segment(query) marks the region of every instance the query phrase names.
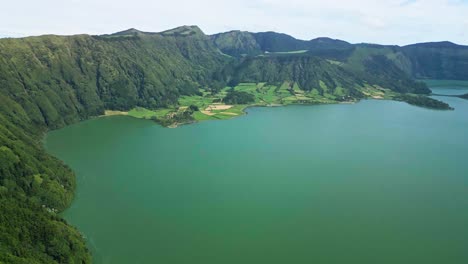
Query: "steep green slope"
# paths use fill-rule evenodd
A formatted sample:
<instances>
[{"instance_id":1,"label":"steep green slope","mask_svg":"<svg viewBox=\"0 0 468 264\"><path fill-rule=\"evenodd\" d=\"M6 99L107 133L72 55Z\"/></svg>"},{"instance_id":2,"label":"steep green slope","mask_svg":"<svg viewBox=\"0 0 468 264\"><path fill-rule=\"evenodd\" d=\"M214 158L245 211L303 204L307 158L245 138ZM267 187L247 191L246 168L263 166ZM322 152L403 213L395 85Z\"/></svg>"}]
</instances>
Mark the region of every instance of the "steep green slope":
<instances>
[{"instance_id":1,"label":"steep green slope","mask_svg":"<svg viewBox=\"0 0 468 264\"><path fill-rule=\"evenodd\" d=\"M72 200L75 183L74 175L63 163L47 154L43 149L39 140L39 131L30 121L26 113L19 105L0 95L0 256L0 262L11 263L90 263L90 256L81 236L75 229L67 225L56 213L66 208Z\"/></svg>"},{"instance_id":2,"label":"steep green slope","mask_svg":"<svg viewBox=\"0 0 468 264\"><path fill-rule=\"evenodd\" d=\"M434 43L426 43L411 45L403 47L404 54L408 57L411 62L411 70L414 77L421 79L436 79L459 80L468 80L468 46L463 46L448 42L438 42Z\"/></svg>"},{"instance_id":3,"label":"steep green slope","mask_svg":"<svg viewBox=\"0 0 468 264\"><path fill-rule=\"evenodd\" d=\"M90 117L103 114L105 109L127 110L136 106L154 108L177 104L180 95L191 95L199 92L199 87L212 86L212 73L230 60L218 51L202 32L190 27L190 33L185 27L160 34L149 34L139 33L127 35L91 36L84 35L67 37L49 36L0 40L0 215L0 262L17 263L90 263L90 256L79 233L64 222L56 214L67 207L72 200L75 183L73 173L62 163L45 152L41 143L41 137L46 130L58 128Z\"/></svg>"},{"instance_id":4,"label":"steep green slope","mask_svg":"<svg viewBox=\"0 0 468 264\"><path fill-rule=\"evenodd\" d=\"M288 35L274 32L268 32L254 33L243 31L232 31L224 33L216 34L210 37L215 45L223 52L229 55L237 57L244 55L258 55L267 52L273 53L280 52L285 52L305 50L316 53L319 51L325 53L330 50L340 51L352 49L352 45L344 41L327 38L319 38L308 41L300 40L294 38Z\"/></svg>"},{"instance_id":5,"label":"steep green slope","mask_svg":"<svg viewBox=\"0 0 468 264\"><path fill-rule=\"evenodd\" d=\"M204 34L187 37L137 35L129 37L95 37L85 36L63 37L49 36L21 39L8 39L0 41L0 76L2 92L22 105L33 123L54 128L94 115L102 114L104 108L125 110L137 105L155 108L177 103L178 96L197 93L199 86L211 85L211 71L222 66L226 59L215 50L205 39Z\"/></svg>"},{"instance_id":6,"label":"steep green slope","mask_svg":"<svg viewBox=\"0 0 468 264\"><path fill-rule=\"evenodd\" d=\"M229 55L238 57L241 55L256 55L268 53L289 52L304 50L310 55L344 62L353 60L357 56L380 55L384 55L393 62L404 72L414 78L419 79L429 79L468 80L468 46L463 46L448 42L421 43L402 47L371 44L351 44L344 41L327 38L319 38L308 41L296 39L288 35L272 32L253 33L247 32L234 31L230 32L217 34L211 37L215 44L220 50ZM362 62L354 66L362 67Z\"/></svg>"},{"instance_id":7,"label":"steep green slope","mask_svg":"<svg viewBox=\"0 0 468 264\"><path fill-rule=\"evenodd\" d=\"M387 88L399 93L411 93L428 94L431 92L424 83L414 81L410 76L408 67L409 63L406 57L404 57L398 47L392 46L386 46L361 44L356 46L349 56L343 60L343 67L357 75L359 79L366 80L369 84L378 85L382 87Z\"/></svg>"},{"instance_id":8,"label":"steep green slope","mask_svg":"<svg viewBox=\"0 0 468 264\"><path fill-rule=\"evenodd\" d=\"M307 41L299 40L292 37L286 34L279 33L273 32L264 32L260 33L255 33L253 34L262 51L271 52L281 52L302 50L307 49Z\"/></svg>"},{"instance_id":9,"label":"steep green slope","mask_svg":"<svg viewBox=\"0 0 468 264\"><path fill-rule=\"evenodd\" d=\"M352 61L356 56L383 55L393 62L400 69L410 76L416 79L460 80L468 80L468 46L457 45L449 42L441 42L437 43L424 43L411 45L403 47L395 46L372 45L358 44L355 49L347 59Z\"/></svg>"},{"instance_id":10,"label":"steep green slope","mask_svg":"<svg viewBox=\"0 0 468 264\"><path fill-rule=\"evenodd\" d=\"M285 81L297 82L302 90L309 91L316 89L320 94L329 93L333 94L338 87L341 87L344 92L343 96L350 95L354 96L358 98L363 97L357 92L356 88L363 85L362 81L357 79L351 73L347 72L341 67L320 58L308 56L295 56L291 57L285 56L277 56L273 57L262 57L248 58L242 61L236 68L233 73L232 78L238 82L267 82L273 84L280 84Z\"/></svg>"},{"instance_id":11,"label":"steep green slope","mask_svg":"<svg viewBox=\"0 0 468 264\"><path fill-rule=\"evenodd\" d=\"M239 31L233 31L211 36L211 38L215 45L224 53L235 57L239 57L243 55L257 55L262 53L262 49L255 39L254 35L249 32Z\"/></svg>"},{"instance_id":12,"label":"steep green slope","mask_svg":"<svg viewBox=\"0 0 468 264\"><path fill-rule=\"evenodd\" d=\"M343 62L332 61L307 54L297 54L292 56L261 56L245 58L233 68L225 68L221 76L229 77L228 81L233 83L246 82L267 82L273 84L279 84L285 81L290 81L298 83L300 88L305 91L317 90L322 96L324 93L335 94L337 88L344 97L350 96L354 98L362 98L363 94L358 91L367 86L376 86L399 93L429 94L431 92L424 83L414 81L403 71L384 55L367 54L364 56Z\"/></svg>"}]
</instances>

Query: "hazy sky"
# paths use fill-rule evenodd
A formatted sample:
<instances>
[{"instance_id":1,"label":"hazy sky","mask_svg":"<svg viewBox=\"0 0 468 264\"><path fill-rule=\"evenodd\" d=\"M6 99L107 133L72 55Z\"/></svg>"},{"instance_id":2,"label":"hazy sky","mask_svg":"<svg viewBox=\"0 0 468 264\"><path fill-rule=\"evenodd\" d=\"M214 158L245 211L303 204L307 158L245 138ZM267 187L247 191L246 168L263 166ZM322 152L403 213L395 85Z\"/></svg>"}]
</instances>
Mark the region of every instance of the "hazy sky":
<instances>
[{"instance_id":1,"label":"hazy sky","mask_svg":"<svg viewBox=\"0 0 468 264\"><path fill-rule=\"evenodd\" d=\"M461 44L468 44L468 0L312 0L164 0L14 0L6 0L1 4L0 19L0 36L22 36L46 34L76 34L80 33L97 34L111 33L133 27L145 31L161 31L182 25L198 25L206 34L211 34L236 29L252 31L276 31L289 34L300 39L310 39L323 36L342 39L352 42L367 42L385 44L406 44L418 42L448 40Z\"/></svg>"}]
</instances>

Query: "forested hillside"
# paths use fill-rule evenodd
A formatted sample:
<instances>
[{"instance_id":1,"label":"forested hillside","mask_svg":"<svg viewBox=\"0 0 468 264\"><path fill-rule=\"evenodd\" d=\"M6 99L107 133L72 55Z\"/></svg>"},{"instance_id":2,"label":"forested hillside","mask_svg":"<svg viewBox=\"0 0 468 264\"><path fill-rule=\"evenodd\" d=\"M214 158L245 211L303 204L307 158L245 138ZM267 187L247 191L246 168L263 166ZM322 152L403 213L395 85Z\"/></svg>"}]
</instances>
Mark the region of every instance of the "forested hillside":
<instances>
[{"instance_id":1,"label":"forested hillside","mask_svg":"<svg viewBox=\"0 0 468 264\"><path fill-rule=\"evenodd\" d=\"M212 40L221 51L232 56L258 55L267 52L284 52L312 50L345 50L352 49L352 45L344 41L327 38L319 38L308 41L300 40L294 38L286 34L271 32L254 33L242 31L231 31L229 32L216 34L211 36Z\"/></svg>"},{"instance_id":2,"label":"forested hillside","mask_svg":"<svg viewBox=\"0 0 468 264\"><path fill-rule=\"evenodd\" d=\"M44 132L94 116L103 114L105 109L117 109L126 110L138 105L153 108L163 107L169 104L176 104L179 96L197 93L199 87L212 86L212 72L227 63L229 59L215 48L203 33L195 28L183 27L169 33L148 35L139 33L129 35L89 36L84 35L71 37L47 36L0 40L0 239L0 262L15 263L90 263L90 257L83 240L77 231L65 223L56 213L66 208L72 200L75 181L73 173L63 163L47 154L42 147L41 140Z\"/></svg>"},{"instance_id":3,"label":"forested hillside","mask_svg":"<svg viewBox=\"0 0 468 264\"><path fill-rule=\"evenodd\" d=\"M89 263L91 258L81 235L56 214L71 204L75 184L74 176L70 169L60 161L45 152L41 140L46 131L103 114L105 109L125 111L138 106L155 109L178 105L181 96L200 95L200 87L207 93L216 93L228 85L233 87L240 82L267 83L278 85L290 83L292 87L283 90L287 93L292 90L301 95L300 88L305 92L338 100L359 99L367 96L365 90L370 89L395 93L429 94L429 90L424 84L414 81L411 76L430 78L449 77L466 78L464 47L455 52L452 47L440 49L432 47L395 47L364 45L352 45L344 41L322 38L309 41L297 40L287 35L271 32L255 34L237 31L210 36L205 35L198 27L185 26L159 33L142 32L132 29L109 35L45 36L14 39L0 39L0 263ZM247 92L231 89L225 99L233 104L254 102L255 97ZM439 77L438 70L445 72Z\"/></svg>"},{"instance_id":4,"label":"forested hillside","mask_svg":"<svg viewBox=\"0 0 468 264\"><path fill-rule=\"evenodd\" d=\"M468 46L463 46L448 42L438 42L434 43L427 43L411 45L403 47L403 51L405 55L411 62L411 73L415 78L424 79L428 78L431 79L468 80Z\"/></svg>"},{"instance_id":5,"label":"forested hillside","mask_svg":"<svg viewBox=\"0 0 468 264\"><path fill-rule=\"evenodd\" d=\"M318 90L320 94L328 91L333 93L337 89L342 90L345 95L359 98L363 97L359 90L367 85L375 85L387 88L396 92L406 92L422 94L428 94L430 91L425 84L414 81L384 56L371 56L362 61L362 69L357 68L345 67L335 62L308 55L302 55L300 56L273 56L246 58L235 68L231 70L233 74L226 74L226 76L231 76L237 82L256 82L281 83L286 80L297 82L304 91Z\"/></svg>"},{"instance_id":6,"label":"forested hillside","mask_svg":"<svg viewBox=\"0 0 468 264\"><path fill-rule=\"evenodd\" d=\"M356 55L361 56L365 56L377 53L385 56L391 60L402 70L412 77L418 79L441 79L464 80L468 80L468 46L459 45L449 42L444 42L424 43L405 46L404 47L367 44L351 44L344 41L327 38L318 38L307 41L296 39L288 35L272 32L254 33L242 31L232 31L211 36L212 40L221 50L227 54L238 57L249 55L256 55L283 52L302 51L310 55L330 59L337 60L345 63L353 59Z\"/></svg>"}]
</instances>

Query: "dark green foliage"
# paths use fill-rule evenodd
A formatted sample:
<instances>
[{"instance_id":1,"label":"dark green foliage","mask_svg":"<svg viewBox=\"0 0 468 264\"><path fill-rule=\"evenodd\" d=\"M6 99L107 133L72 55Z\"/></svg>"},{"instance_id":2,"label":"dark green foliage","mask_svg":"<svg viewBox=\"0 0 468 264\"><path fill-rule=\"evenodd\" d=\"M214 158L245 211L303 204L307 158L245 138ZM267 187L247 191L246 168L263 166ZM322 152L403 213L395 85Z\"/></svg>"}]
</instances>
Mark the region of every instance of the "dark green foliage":
<instances>
[{"instance_id":1,"label":"dark green foliage","mask_svg":"<svg viewBox=\"0 0 468 264\"><path fill-rule=\"evenodd\" d=\"M87 36L59 37L51 36L21 39L7 39L0 41L0 84L4 93L15 96L15 100L30 114L34 116L34 122L51 128L59 127L95 115L102 114L104 109L127 110L137 105L150 108L163 107L177 104L177 98L181 95L195 94L199 87L211 86L212 72L225 64L227 58L218 53L205 35L192 35L183 37L154 35L139 35L135 38L116 40L109 37L93 37Z\"/></svg>"},{"instance_id":2,"label":"dark green foliage","mask_svg":"<svg viewBox=\"0 0 468 264\"><path fill-rule=\"evenodd\" d=\"M195 121L193 114L196 110L197 112L199 107L192 105L185 110L170 113L166 116L162 118L153 117L153 120L163 126L169 127L172 126L176 126L180 124L186 124L191 123Z\"/></svg>"},{"instance_id":3,"label":"dark green foliage","mask_svg":"<svg viewBox=\"0 0 468 264\"><path fill-rule=\"evenodd\" d=\"M409 104L428 108L442 110L454 110L448 104L443 102L426 96L420 95L401 94L397 96L393 99L406 102Z\"/></svg>"},{"instance_id":4,"label":"dark green foliage","mask_svg":"<svg viewBox=\"0 0 468 264\"><path fill-rule=\"evenodd\" d=\"M282 52L289 51L302 50L307 49L307 41L298 40L288 35L274 32L263 32L261 33L255 33L253 34L262 51L275 52Z\"/></svg>"},{"instance_id":5,"label":"dark green foliage","mask_svg":"<svg viewBox=\"0 0 468 264\"><path fill-rule=\"evenodd\" d=\"M251 94L246 92L240 91L235 91L234 89L230 89L224 99L224 103L229 104L247 104L252 103L256 100L255 99L254 95Z\"/></svg>"},{"instance_id":6,"label":"dark green foliage","mask_svg":"<svg viewBox=\"0 0 468 264\"><path fill-rule=\"evenodd\" d=\"M0 189L0 262L9 263L74 263L78 264L91 262L90 255L78 231L70 226L59 217L43 208L36 203L29 200L21 196L13 197L1 193L1 186Z\"/></svg>"},{"instance_id":7,"label":"dark green foliage","mask_svg":"<svg viewBox=\"0 0 468 264\"><path fill-rule=\"evenodd\" d=\"M322 95L326 92L333 93L337 87L344 87L347 94L360 99L362 95L356 90L357 86L362 85L363 81L357 79L354 75L347 71L342 67L333 64L325 60L315 57L304 55L302 56L294 56L290 57L286 56L262 57L248 58L244 60L237 66L232 74L234 80L244 82L266 82L274 84L280 84L285 80L297 82L303 90L310 91L316 88Z\"/></svg>"},{"instance_id":8,"label":"dark green foliage","mask_svg":"<svg viewBox=\"0 0 468 264\"><path fill-rule=\"evenodd\" d=\"M310 55L313 56L322 57L321 58L344 62L351 55L354 50L354 46L349 46L348 48L338 49L329 48L315 49L311 49L306 53Z\"/></svg>"},{"instance_id":9,"label":"dark green foliage","mask_svg":"<svg viewBox=\"0 0 468 264\"><path fill-rule=\"evenodd\" d=\"M280 83L286 80L298 82L301 88L307 91L318 89L322 95L323 91L320 81L324 82L327 88L333 90L337 87L344 87L347 95L359 98L361 94L356 90L357 86L370 85L377 85L401 93L429 94L430 90L424 83L416 82L411 78L412 68L411 60L403 54L403 49L397 46L387 46L368 44L352 45L343 41L326 38L320 38L309 41L298 40L288 35L271 32L261 33L254 33L234 31L215 35L215 44L223 51L235 56L241 53L260 54L266 51L274 52L283 51L294 51L304 49L309 51L304 54L279 54L271 53L255 57L249 57L243 60L234 67L226 67L220 75L224 77L222 81L230 83L247 82L261 82ZM234 43L241 43L239 39L249 39L249 52L245 52L245 48Z\"/></svg>"},{"instance_id":10,"label":"dark green foliage","mask_svg":"<svg viewBox=\"0 0 468 264\"><path fill-rule=\"evenodd\" d=\"M195 105L191 105L188 107L188 111L189 109L192 113L196 111L199 111L199 107Z\"/></svg>"},{"instance_id":11,"label":"dark green foliage","mask_svg":"<svg viewBox=\"0 0 468 264\"><path fill-rule=\"evenodd\" d=\"M308 41L300 40L294 38L288 35L272 32L255 33L236 31L213 35L212 39L215 45L223 52L232 56L239 57L243 55L258 55L267 52L287 52L301 50L308 50L308 54L313 56L345 62L351 57L356 49L365 50L367 54L365 58L375 54L375 50L380 50L378 54L387 56L395 65L411 77L421 79L468 80L468 46L457 45L450 42L445 42L425 43L410 45L402 47L371 44L351 44L344 41L327 38L319 38ZM271 56L276 54L265 54ZM294 54L290 54L287 56L294 56Z\"/></svg>"},{"instance_id":12,"label":"dark green foliage","mask_svg":"<svg viewBox=\"0 0 468 264\"><path fill-rule=\"evenodd\" d=\"M63 163L44 152L40 143L34 139L38 137L28 123L15 124L12 122L24 122L23 118L28 119L21 112L17 112L17 118L6 119L4 114L0 112L0 262L11 263L90 263L90 255L80 234L57 216L56 212L64 209L68 206L72 199L75 182L73 174ZM12 105L12 114L18 106ZM34 133L30 136L27 129L31 129Z\"/></svg>"},{"instance_id":13,"label":"dark green foliage","mask_svg":"<svg viewBox=\"0 0 468 264\"><path fill-rule=\"evenodd\" d=\"M11 263L90 263L90 254L85 249L85 244L78 232L56 215L70 204L75 186L75 177L68 167L45 152L40 140L47 130L61 127L103 113L104 109L127 110L136 106L152 108L176 105L179 96L199 93L198 88L211 86L213 72L230 60L220 53L204 35L189 27L190 32L179 30L170 34L135 34L131 36L78 36L68 37L46 36L17 39L0 39L0 262ZM191 118L192 108L187 113L177 114L175 120L187 120Z\"/></svg>"},{"instance_id":14,"label":"dark green foliage","mask_svg":"<svg viewBox=\"0 0 468 264\"><path fill-rule=\"evenodd\" d=\"M362 75L362 79L366 80L368 83L378 85L392 90L396 92L403 93L430 94L428 93L432 93L425 83L421 82L416 82L408 76L389 59L383 55L374 55L364 60L365 71Z\"/></svg>"},{"instance_id":15,"label":"dark green foliage","mask_svg":"<svg viewBox=\"0 0 468 264\"><path fill-rule=\"evenodd\" d=\"M333 39L324 37L320 38L313 39L309 41L299 40L292 37L288 35L274 32L264 32L262 33L254 33L255 38L261 47L262 51L275 52L283 52L303 50L308 50L318 52L318 53L332 50L337 51L347 50L352 49L352 45L350 43L340 40Z\"/></svg>"},{"instance_id":16,"label":"dark green foliage","mask_svg":"<svg viewBox=\"0 0 468 264\"><path fill-rule=\"evenodd\" d=\"M468 101L468 94L466 94L458 96L463 99L467 99Z\"/></svg>"},{"instance_id":17,"label":"dark green foliage","mask_svg":"<svg viewBox=\"0 0 468 264\"><path fill-rule=\"evenodd\" d=\"M227 84L227 86L233 88L239 85L239 83L240 83L238 79L231 79Z\"/></svg>"},{"instance_id":18,"label":"dark green foliage","mask_svg":"<svg viewBox=\"0 0 468 264\"><path fill-rule=\"evenodd\" d=\"M336 39L333 39L325 37L321 37L312 40L308 42L307 49L312 50L324 50L322 51L329 50L338 50L336 51L344 50L348 50L353 49L352 45L348 42Z\"/></svg>"},{"instance_id":19,"label":"dark green foliage","mask_svg":"<svg viewBox=\"0 0 468 264\"><path fill-rule=\"evenodd\" d=\"M211 37L216 46L223 52L229 55L237 57L246 56L244 55L252 56L262 54L266 52L283 52L303 50L307 50L314 51L314 55L318 55L324 53L331 53L327 51L343 51L353 49L352 45L344 41L327 38L319 38L308 41L300 40L294 38L288 35L274 32L268 32L254 33L242 31L231 31L224 33L216 34Z\"/></svg>"},{"instance_id":20,"label":"dark green foliage","mask_svg":"<svg viewBox=\"0 0 468 264\"><path fill-rule=\"evenodd\" d=\"M460 80L468 80L468 46L463 46L448 42L439 42L435 43L427 43L411 45L403 47L404 54L411 60L411 70L414 77L421 79L437 79Z\"/></svg>"},{"instance_id":21,"label":"dark green foliage","mask_svg":"<svg viewBox=\"0 0 468 264\"><path fill-rule=\"evenodd\" d=\"M210 36L215 45L223 52L232 56L236 57L240 57L244 55L249 55L249 56L261 54L263 52L260 46L255 38L252 33L248 32L236 31L229 32L223 33Z\"/></svg>"}]
</instances>

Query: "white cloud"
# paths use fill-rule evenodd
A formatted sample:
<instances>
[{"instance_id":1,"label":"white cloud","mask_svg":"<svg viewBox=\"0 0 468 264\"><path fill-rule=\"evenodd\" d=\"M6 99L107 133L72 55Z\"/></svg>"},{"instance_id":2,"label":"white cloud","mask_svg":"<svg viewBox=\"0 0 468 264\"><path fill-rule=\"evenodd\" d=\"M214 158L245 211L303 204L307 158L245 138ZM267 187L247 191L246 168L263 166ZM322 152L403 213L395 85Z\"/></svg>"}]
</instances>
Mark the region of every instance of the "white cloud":
<instances>
[{"instance_id":1,"label":"white cloud","mask_svg":"<svg viewBox=\"0 0 468 264\"><path fill-rule=\"evenodd\" d=\"M214 0L191 1L187 0L156 1L146 0L44 0L40 1L30 0L16 0L3 3L0 15L0 31L18 32L24 35L34 35L50 33L57 34L74 34L81 33L98 34L109 33L133 27L147 31L160 31L181 25L192 24L198 25L207 33L214 33L234 29L257 31L273 30L289 34L299 38L308 39L321 36L326 36L343 39L353 42L368 42L388 44L404 44L427 41L449 40L468 45L466 37L466 16L468 9L467 0L350 0L346 1L342 0L240 0L236 1Z\"/></svg>"},{"instance_id":2,"label":"white cloud","mask_svg":"<svg viewBox=\"0 0 468 264\"><path fill-rule=\"evenodd\" d=\"M385 21L379 17L365 16L362 21L368 26L373 29L377 30L381 30L385 28L387 25Z\"/></svg>"}]
</instances>

